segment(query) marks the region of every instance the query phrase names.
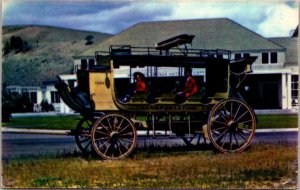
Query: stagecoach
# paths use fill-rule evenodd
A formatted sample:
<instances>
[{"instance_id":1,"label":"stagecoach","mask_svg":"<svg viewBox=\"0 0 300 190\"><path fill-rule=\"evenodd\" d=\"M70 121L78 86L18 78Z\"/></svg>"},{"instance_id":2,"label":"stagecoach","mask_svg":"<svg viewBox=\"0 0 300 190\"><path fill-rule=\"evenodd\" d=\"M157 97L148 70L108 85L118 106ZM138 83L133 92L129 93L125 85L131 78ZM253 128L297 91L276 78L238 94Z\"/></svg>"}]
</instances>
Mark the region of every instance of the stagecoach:
<instances>
[{"instance_id":1,"label":"stagecoach","mask_svg":"<svg viewBox=\"0 0 300 190\"><path fill-rule=\"evenodd\" d=\"M153 139L164 136L171 138L180 136L187 146L198 147L203 143L209 143L217 150L223 153L232 153L244 151L250 144L255 132L256 124L256 115L239 94L238 90L243 80L251 71L251 66L256 58L250 56L233 60L230 51L218 49L214 50L192 49L186 46L193 41L194 35L183 34L160 42L153 47L134 47L127 45L113 45L105 52L101 51L95 52L96 64L88 69L82 69L77 71L77 87L69 86L59 78L56 87L62 99L69 107L83 116L77 126L75 133L75 139L78 146L84 153L92 150L103 159L119 159L129 156L136 147L138 135L143 135ZM185 86L184 70L187 66L193 69L193 76L197 82L198 92L181 103L175 101L174 85ZM120 101L133 81L133 74L138 71L144 75L147 88L147 93L133 95L129 102Z\"/></svg>"}]
</instances>

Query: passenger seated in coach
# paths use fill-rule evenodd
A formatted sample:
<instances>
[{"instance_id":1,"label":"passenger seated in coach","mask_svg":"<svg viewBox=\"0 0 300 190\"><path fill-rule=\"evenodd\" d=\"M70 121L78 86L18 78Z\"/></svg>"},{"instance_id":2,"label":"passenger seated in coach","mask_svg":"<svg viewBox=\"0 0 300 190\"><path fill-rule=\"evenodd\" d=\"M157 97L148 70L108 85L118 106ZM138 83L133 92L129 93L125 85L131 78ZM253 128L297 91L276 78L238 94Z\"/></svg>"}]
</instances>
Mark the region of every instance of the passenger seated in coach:
<instances>
[{"instance_id":1,"label":"passenger seated in coach","mask_svg":"<svg viewBox=\"0 0 300 190\"><path fill-rule=\"evenodd\" d=\"M131 84L125 96L125 97L120 101L125 103L130 101L131 97L135 94L143 94L147 92L147 89L145 81L145 76L140 72L136 72L132 75L134 76L134 80L135 82Z\"/></svg>"},{"instance_id":2,"label":"passenger seated in coach","mask_svg":"<svg viewBox=\"0 0 300 190\"><path fill-rule=\"evenodd\" d=\"M186 101L188 97L189 97L197 93L198 89L196 81L193 77L192 74L192 69L188 67L186 68L185 69L185 77L187 78L185 83L185 87L184 90L176 94L175 98L175 102L178 103L182 103Z\"/></svg>"}]
</instances>

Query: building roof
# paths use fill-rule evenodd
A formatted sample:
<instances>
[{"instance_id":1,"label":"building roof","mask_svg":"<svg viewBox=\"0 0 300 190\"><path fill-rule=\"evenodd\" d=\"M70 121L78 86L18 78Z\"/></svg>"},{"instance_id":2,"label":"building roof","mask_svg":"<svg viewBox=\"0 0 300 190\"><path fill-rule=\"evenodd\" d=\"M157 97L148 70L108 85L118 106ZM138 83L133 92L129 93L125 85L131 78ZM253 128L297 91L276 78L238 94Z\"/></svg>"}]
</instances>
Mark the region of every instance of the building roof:
<instances>
[{"instance_id":1,"label":"building roof","mask_svg":"<svg viewBox=\"0 0 300 190\"><path fill-rule=\"evenodd\" d=\"M278 38L269 38L269 40L285 48L286 48L286 66L298 66L298 49L299 45L298 42L298 37L280 37Z\"/></svg>"},{"instance_id":2,"label":"building roof","mask_svg":"<svg viewBox=\"0 0 300 190\"><path fill-rule=\"evenodd\" d=\"M156 43L160 42L174 36L183 34L196 35L192 43L192 48L207 49L223 49L237 52L242 51L240 52L263 50L268 50L285 51L284 48L276 44L231 20L226 18L217 18L213 19L203 19L185 20L165 21L143 22L134 25L97 45L91 48L74 57L83 57L94 56L96 51L108 51L110 45L127 45L143 47L154 47Z\"/></svg>"}]
</instances>

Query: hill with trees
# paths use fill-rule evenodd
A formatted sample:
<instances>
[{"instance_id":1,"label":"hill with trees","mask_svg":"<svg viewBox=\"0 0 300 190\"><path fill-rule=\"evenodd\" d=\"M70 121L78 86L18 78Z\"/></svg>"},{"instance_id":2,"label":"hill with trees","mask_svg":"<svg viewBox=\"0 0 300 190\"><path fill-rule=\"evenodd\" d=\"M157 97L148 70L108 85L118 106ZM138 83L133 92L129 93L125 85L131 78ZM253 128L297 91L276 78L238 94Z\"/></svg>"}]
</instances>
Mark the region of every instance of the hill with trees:
<instances>
[{"instance_id":1,"label":"hill with trees","mask_svg":"<svg viewBox=\"0 0 300 190\"><path fill-rule=\"evenodd\" d=\"M71 74L73 70L73 59L72 57L112 36L111 34L75 30L62 28L43 26L3 26L2 31L3 44L2 53L2 83L4 83L8 86L14 85L25 86L34 86L41 85L45 81L51 81L56 80L56 76L62 74Z\"/></svg>"}]
</instances>

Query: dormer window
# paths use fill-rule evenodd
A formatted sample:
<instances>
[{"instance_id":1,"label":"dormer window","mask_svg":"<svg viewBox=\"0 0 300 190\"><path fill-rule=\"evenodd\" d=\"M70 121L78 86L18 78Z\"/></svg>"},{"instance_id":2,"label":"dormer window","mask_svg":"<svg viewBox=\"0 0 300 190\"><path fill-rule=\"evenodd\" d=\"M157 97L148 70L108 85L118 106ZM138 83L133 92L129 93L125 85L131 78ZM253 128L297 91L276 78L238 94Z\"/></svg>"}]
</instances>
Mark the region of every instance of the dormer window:
<instances>
[{"instance_id":1,"label":"dormer window","mask_svg":"<svg viewBox=\"0 0 300 190\"><path fill-rule=\"evenodd\" d=\"M277 52L273 52L269 53L269 52L267 53L262 53L262 64L273 64L278 63L278 57Z\"/></svg>"},{"instance_id":2,"label":"dormer window","mask_svg":"<svg viewBox=\"0 0 300 190\"><path fill-rule=\"evenodd\" d=\"M269 53L262 53L262 63L264 64L268 64L269 62Z\"/></svg>"},{"instance_id":3,"label":"dormer window","mask_svg":"<svg viewBox=\"0 0 300 190\"><path fill-rule=\"evenodd\" d=\"M277 63L277 52L272 52L271 55L271 63Z\"/></svg>"}]
</instances>

